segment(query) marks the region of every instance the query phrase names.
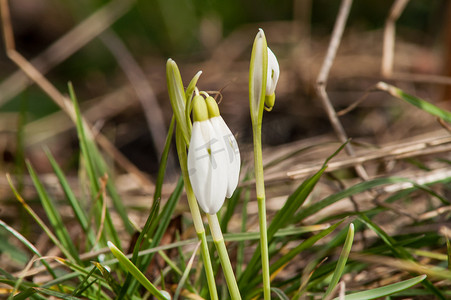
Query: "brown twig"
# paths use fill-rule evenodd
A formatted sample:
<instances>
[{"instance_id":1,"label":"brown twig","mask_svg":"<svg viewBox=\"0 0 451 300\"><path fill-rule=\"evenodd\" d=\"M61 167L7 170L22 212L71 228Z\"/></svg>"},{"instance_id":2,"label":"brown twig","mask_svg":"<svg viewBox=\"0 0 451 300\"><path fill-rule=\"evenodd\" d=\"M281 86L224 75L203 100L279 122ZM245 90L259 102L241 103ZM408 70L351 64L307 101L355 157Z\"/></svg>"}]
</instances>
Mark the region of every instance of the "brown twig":
<instances>
[{"instance_id":1,"label":"brown twig","mask_svg":"<svg viewBox=\"0 0 451 300\"><path fill-rule=\"evenodd\" d=\"M383 47L382 60L381 73L383 77L389 77L392 75L393 69L394 52L395 44L395 26L396 22L404 10L405 6L408 4L409 0L396 0L392 6L389 15L386 20L385 25L383 39Z\"/></svg>"},{"instance_id":2,"label":"brown twig","mask_svg":"<svg viewBox=\"0 0 451 300\"><path fill-rule=\"evenodd\" d=\"M59 92L41 73L14 48L14 36L9 13L9 8L7 0L0 0L0 7L2 14L2 19L3 31L5 39L6 53L9 58L35 83L75 122L76 118L75 111L70 99ZM143 173L124 156L101 134L97 134L96 139L99 144L119 165L130 173L136 176L143 186L152 186L152 184ZM87 121L83 119L87 134L94 138L94 136L91 129L92 127Z\"/></svg>"},{"instance_id":3,"label":"brown twig","mask_svg":"<svg viewBox=\"0 0 451 300\"><path fill-rule=\"evenodd\" d=\"M345 143L348 139L347 135L341 123L338 118L335 110L327 94L326 89L328 77L339 46L352 3L352 0L343 0L339 11L325 59L324 60L316 82L316 89L319 97L340 142ZM368 179L368 174L361 164L357 164L355 167L357 174L364 180ZM355 155L353 148L349 142L345 147L346 152L351 156Z\"/></svg>"},{"instance_id":4,"label":"brown twig","mask_svg":"<svg viewBox=\"0 0 451 300\"><path fill-rule=\"evenodd\" d=\"M118 0L110 2L98 10L51 45L44 51L29 62L43 75L76 52L108 28L118 19L127 12L135 0ZM0 84L0 105L6 102L18 94L34 80L29 81L29 77L21 68L11 75ZM15 49L13 32L9 24L7 30L4 27L6 49ZM8 9L3 8L2 12L3 26L11 23Z\"/></svg>"},{"instance_id":5,"label":"brown twig","mask_svg":"<svg viewBox=\"0 0 451 300\"><path fill-rule=\"evenodd\" d=\"M159 105L154 92L147 79L143 71L119 37L111 30L106 30L100 37L101 41L106 45L109 50L114 56L129 80L143 108L148 127L156 149L157 157L161 157L164 148L167 132L162 111Z\"/></svg>"}]
</instances>

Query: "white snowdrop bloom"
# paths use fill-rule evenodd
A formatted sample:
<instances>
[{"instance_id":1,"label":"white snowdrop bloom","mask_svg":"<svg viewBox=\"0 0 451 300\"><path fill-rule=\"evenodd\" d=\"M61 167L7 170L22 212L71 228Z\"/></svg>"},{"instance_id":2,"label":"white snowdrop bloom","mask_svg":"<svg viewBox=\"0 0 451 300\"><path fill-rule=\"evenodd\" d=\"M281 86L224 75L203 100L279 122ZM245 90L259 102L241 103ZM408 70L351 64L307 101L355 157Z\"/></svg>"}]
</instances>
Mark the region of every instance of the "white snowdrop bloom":
<instances>
[{"instance_id":1,"label":"white snowdrop bloom","mask_svg":"<svg viewBox=\"0 0 451 300\"><path fill-rule=\"evenodd\" d=\"M267 73L266 94L268 96L273 95L275 92L276 87L278 80L280 72L279 65L276 57L269 47L267 47L267 57L268 62Z\"/></svg>"},{"instance_id":2,"label":"white snowdrop bloom","mask_svg":"<svg viewBox=\"0 0 451 300\"><path fill-rule=\"evenodd\" d=\"M227 177L227 190L226 197L229 198L232 196L238 184L239 179L240 167L241 160L240 159L240 154L237 142L234 136L219 113L219 109L215 100L211 97L207 97L206 99L210 120L216 133L218 137L222 139L225 147L227 151L227 162L228 166Z\"/></svg>"},{"instance_id":3,"label":"white snowdrop bloom","mask_svg":"<svg viewBox=\"0 0 451 300\"><path fill-rule=\"evenodd\" d=\"M217 213L224 203L228 188L228 156L226 147L223 138L217 134L209 118L208 113L207 106L202 96L195 96L193 100L193 125L188 154L188 169L190 181L195 195L199 204L203 211L209 214L213 214Z\"/></svg>"}]
</instances>

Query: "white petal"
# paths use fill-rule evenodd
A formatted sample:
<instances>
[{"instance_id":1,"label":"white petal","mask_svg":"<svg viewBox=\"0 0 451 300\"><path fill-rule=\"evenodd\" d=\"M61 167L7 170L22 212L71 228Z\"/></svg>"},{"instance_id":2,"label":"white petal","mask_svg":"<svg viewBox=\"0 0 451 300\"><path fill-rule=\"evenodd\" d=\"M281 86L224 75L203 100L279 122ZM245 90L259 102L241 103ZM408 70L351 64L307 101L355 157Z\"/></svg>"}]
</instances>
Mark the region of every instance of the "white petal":
<instances>
[{"instance_id":1,"label":"white petal","mask_svg":"<svg viewBox=\"0 0 451 300\"><path fill-rule=\"evenodd\" d=\"M195 195L201 208L207 213L214 214L221 208L224 202L227 190L227 153L223 143L215 132L210 121L206 121L194 122L192 132L188 154L188 168L189 176L193 189Z\"/></svg>"},{"instance_id":2,"label":"white petal","mask_svg":"<svg viewBox=\"0 0 451 300\"><path fill-rule=\"evenodd\" d=\"M276 86L278 81L280 71L278 62L276 57L269 47L266 49L268 50L267 54L268 60L267 77L266 94L268 96L272 95L275 91Z\"/></svg>"},{"instance_id":3,"label":"white petal","mask_svg":"<svg viewBox=\"0 0 451 300\"><path fill-rule=\"evenodd\" d=\"M218 136L222 137L224 145L227 150L227 161L228 165L227 178L227 190L226 197L230 198L238 185L240 169L240 154L238 146L236 140L234 136L230 130L221 116L215 117L210 119L210 120Z\"/></svg>"}]
</instances>

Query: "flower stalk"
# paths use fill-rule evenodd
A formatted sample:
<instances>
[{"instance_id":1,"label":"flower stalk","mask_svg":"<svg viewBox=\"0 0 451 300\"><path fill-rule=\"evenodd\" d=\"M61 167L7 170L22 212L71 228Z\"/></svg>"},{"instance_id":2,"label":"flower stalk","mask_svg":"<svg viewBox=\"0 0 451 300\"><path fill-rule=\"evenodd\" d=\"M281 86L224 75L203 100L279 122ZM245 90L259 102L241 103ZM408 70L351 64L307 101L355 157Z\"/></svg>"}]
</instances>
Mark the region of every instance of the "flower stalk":
<instances>
[{"instance_id":1,"label":"flower stalk","mask_svg":"<svg viewBox=\"0 0 451 300\"><path fill-rule=\"evenodd\" d=\"M226 281L230 295L231 299L236 300L240 300L241 298L236 279L229 257L218 219L216 214L207 214L207 216L213 240L216 248L218 252L219 257Z\"/></svg>"},{"instance_id":2,"label":"flower stalk","mask_svg":"<svg viewBox=\"0 0 451 300\"><path fill-rule=\"evenodd\" d=\"M218 296L215 279L207 242L206 235L200 211L189 178L187 166L187 155L186 151L189 141L189 133L191 129L190 124L187 120L185 112L186 108L186 97L179 70L175 62L170 58L167 63L167 81L170 99L171 103L177 123L176 130L176 146L180 164L190 211L192 216L194 225L198 238L201 242L201 251L203 263L206 274L207 282L211 299L218 300ZM196 75L195 81L200 77ZM196 82L189 86L195 86Z\"/></svg>"},{"instance_id":3,"label":"flower stalk","mask_svg":"<svg viewBox=\"0 0 451 300\"><path fill-rule=\"evenodd\" d=\"M191 213L195 229L198 238L201 242L201 253L207 280L210 295L211 299L219 300L218 297L214 273L209 252L205 231L200 210L189 179L187 166L186 145L180 129L177 126L176 133L176 139L177 151L182 171L182 176L184 181L186 194L187 196L189 208Z\"/></svg>"},{"instance_id":4,"label":"flower stalk","mask_svg":"<svg viewBox=\"0 0 451 300\"><path fill-rule=\"evenodd\" d=\"M256 184L256 193L258 205L261 257L262 265L263 289L264 299L267 300L271 299L270 292L270 278L269 259L267 229L266 210L266 202L263 169L261 134L262 126L262 120L264 108L270 112L275 102L275 89L279 75L279 68L277 60L274 54L267 46L266 38L262 29L260 29L255 38L252 51L249 75L249 91L250 109L253 131L254 157L254 168Z\"/></svg>"}]
</instances>

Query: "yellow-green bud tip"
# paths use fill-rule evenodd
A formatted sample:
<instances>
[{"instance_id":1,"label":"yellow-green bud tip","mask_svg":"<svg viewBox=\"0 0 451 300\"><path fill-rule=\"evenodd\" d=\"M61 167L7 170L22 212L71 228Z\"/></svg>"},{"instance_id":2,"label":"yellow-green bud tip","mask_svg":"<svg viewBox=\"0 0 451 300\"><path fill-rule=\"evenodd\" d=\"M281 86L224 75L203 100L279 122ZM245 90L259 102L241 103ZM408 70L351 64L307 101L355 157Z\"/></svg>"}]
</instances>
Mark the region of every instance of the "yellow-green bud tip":
<instances>
[{"instance_id":1,"label":"yellow-green bud tip","mask_svg":"<svg viewBox=\"0 0 451 300\"><path fill-rule=\"evenodd\" d=\"M216 117L220 115L219 108L214 98L210 96L208 96L205 101L206 101L208 112L209 118L211 118Z\"/></svg>"},{"instance_id":2,"label":"yellow-green bud tip","mask_svg":"<svg viewBox=\"0 0 451 300\"><path fill-rule=\"evenodd\" d=\"M267 111L271 111L275 103L275 93L272 94L268 96L265 96L265 110Z\"/></svg>"},{"instance_id":3,"label":"yellow-green bud tip","mask_svg":"<svg viewBox=\"0 0 451 300\"><path fill-rule=\"evenodd\" d=\"M203 97L199 95L196 95L193 99L193 120L194 122L199 121L204 121L209 119L209 115L206 102L205 101Z\"/></svg>"}]
</instances>

